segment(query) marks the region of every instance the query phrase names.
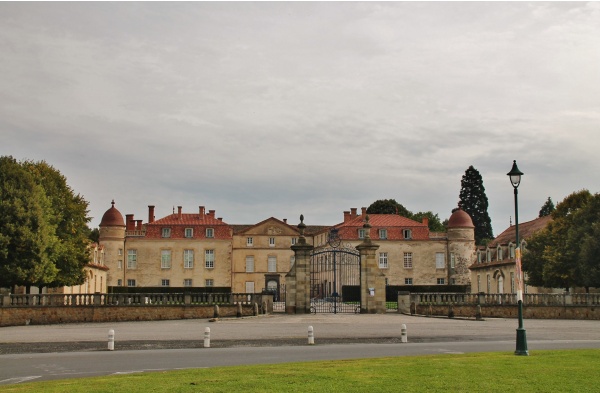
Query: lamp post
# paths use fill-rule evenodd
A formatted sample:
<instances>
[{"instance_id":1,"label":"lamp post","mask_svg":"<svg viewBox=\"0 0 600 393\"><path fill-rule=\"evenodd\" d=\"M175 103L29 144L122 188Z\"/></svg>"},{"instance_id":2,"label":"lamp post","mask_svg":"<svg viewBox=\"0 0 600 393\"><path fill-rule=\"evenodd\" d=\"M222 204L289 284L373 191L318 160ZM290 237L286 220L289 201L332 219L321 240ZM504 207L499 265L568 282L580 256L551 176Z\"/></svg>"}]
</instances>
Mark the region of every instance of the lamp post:
<instances>
[{"instance_id":1,"label":"lamp post","mask_svg":"<svg viewBox=\"0 0 600 393\"><path fill-rule=\"evenodd\" d=\"M518 327L516 331L516 346L515 355L528 356L527 342L526 337L526 331L523 325L523 276L521 266L521 252L519 240L518 223L518 189L523 173L518 168L515 160L514 159L511 171L507 174L514 189L515 219L516 251L515 249L516 274L517 286L518 314Z\"/></svg>"}]
</instances>

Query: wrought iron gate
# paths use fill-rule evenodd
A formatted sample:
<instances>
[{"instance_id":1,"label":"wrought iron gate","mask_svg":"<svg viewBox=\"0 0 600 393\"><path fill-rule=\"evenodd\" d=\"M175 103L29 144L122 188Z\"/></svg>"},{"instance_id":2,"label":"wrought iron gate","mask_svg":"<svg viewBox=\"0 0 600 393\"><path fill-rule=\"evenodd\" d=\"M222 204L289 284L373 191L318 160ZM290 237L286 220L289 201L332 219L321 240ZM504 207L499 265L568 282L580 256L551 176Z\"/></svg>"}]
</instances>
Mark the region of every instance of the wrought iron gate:
<instances>
[{"instance_id":1,"label":"wrought iron gate","mask_svg":"<svg viewBox=\"0 0 600 393\"><path fill-rule=\"evenodd\" d=\"M331 235L327 247L314 250L311 256L310 277L310 296L311 300L310 311L314 313L360 313L361 306L360 293L360 253L355 249L349 246L340 248L340 241L331 241Z\"/></svg>"}]
</instances>

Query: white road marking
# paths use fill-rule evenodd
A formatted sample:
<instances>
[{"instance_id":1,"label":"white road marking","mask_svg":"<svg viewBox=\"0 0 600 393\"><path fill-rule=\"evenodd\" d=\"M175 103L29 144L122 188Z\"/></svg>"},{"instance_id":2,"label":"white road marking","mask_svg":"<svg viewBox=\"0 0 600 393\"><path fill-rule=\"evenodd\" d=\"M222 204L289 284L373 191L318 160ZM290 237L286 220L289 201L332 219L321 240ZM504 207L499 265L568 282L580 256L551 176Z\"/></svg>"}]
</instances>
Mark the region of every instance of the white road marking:
<instances>
[{"instance_id":1,"label":"white road marking","mask_svg":"<svg viewBox=\"0 0 600 393\"><path fill-rule=\"evenodd\" d=\"M27 377L19 377L2 380L1 379L0 384L15 384L19 383L33 380L39 378L41 378L41 376L29 376Z\"/></svg>"}]
</instances>

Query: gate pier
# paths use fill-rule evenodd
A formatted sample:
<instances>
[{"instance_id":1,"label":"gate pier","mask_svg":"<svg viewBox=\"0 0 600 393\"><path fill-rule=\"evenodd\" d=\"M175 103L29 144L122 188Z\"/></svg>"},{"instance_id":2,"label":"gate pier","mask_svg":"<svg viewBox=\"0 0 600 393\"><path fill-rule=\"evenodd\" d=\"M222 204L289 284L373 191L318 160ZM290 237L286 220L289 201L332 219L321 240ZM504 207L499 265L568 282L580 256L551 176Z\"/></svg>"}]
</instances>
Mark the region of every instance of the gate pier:
<instances>
[{"instance_id":1,"label":"gate pier","mask_svg":"<svg viewBox=\"0 0 600 393\"><path fill-rule=\"evenodd\" d=\"M363 242L356 247L360 252L361 280L361 313L386 313L386 301L385 278L384 274L380 270L376 256L376 252L379 248L379 245L375 244L371 241L370 234L371 226L369 222L369 216L367 215L365 224L362 226L365 230L365 237Z\"/></svg>"}]
</instances>

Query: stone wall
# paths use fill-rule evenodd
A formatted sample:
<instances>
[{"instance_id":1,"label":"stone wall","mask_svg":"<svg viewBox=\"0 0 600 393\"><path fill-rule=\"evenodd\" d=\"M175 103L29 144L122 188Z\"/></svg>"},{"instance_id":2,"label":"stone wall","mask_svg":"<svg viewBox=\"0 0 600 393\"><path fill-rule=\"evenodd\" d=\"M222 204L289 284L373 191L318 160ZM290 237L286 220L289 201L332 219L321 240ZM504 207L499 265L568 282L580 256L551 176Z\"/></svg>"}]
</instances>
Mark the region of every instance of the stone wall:
<instances>
[{"instance_id":1,"label":"stone wall","mask_svg":"<svg viewBox=\"0 0 600 393\"><path fill-rule=\"evenodd\" d=\"M0 327L9 326L69 323L100 322L147 321L185 319L200 319L218 317L252 316L258 314L258 307L253 305L226 305L218 306L218 314L214 306L193 305L189 306L182 305L172 306L104 306L48 306L0 307ZM241 315L238 314L241 308Z\"/></svg>"},{"instance_id":2,"label":"stone wall","mask_svg":"<svg viewBox=\"0 0 600 393\"><path fill-rule=\"evenodd\" d=\"M596 306L545 306L537 305L535 306L523 306L523 317L526 319L579 319L600 320L600 307ZM434 305L418 304L412 303L410 309L411 314L438 316L447 316L473 318L478 317L478 306L474 305ZM479 309L481 318L518 318L516 305L481 305Z\"/></svg>"}]
</instances>

